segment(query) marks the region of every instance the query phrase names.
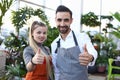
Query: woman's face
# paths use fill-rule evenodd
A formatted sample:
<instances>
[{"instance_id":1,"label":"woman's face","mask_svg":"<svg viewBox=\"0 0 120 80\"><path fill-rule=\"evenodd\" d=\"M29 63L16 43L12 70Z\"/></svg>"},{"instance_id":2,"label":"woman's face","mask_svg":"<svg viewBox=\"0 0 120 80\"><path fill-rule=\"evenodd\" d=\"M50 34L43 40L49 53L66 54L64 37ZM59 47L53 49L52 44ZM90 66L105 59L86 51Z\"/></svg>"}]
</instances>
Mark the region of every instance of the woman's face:
<instances>
[{"instance_id":1,"label":"woman's face","mask_svg":"<svg viewBox=\"0 0 120 80\"><path fill-rule=\"evenodd\" d=\"M36 28L34 30L32 34L34 40L38 43L43 43L47 38L47 27L36 25L35 26Z\"/></svg>"}]
</instances>

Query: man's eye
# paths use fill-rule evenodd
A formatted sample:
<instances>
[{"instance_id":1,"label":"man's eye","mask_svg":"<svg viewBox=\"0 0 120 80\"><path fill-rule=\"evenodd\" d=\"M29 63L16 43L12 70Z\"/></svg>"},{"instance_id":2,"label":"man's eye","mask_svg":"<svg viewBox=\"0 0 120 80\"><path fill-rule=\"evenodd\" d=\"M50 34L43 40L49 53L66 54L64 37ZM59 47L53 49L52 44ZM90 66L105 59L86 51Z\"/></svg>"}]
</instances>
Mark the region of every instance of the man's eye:
<instances>
[{"instance_id":1,"label":"man's eye","mask_svg":"<svg viewBox=\"0 0 120 80\"><path fill-rule=\"evenodd\" d=\"M64 19L64 22L68 22L70 20L68 19Z\"/></svg>"},{"instance_id":2,"label":"man's eye","mask_svg":"<svg viewBox=\"0 0 120 80\"><path fill-rule=\"evenodd\" d=\"M63 20L61 19L57 19L58 22L61 22Z\"/></svg>"},{"instance_id":3,"label":"man's eye","mask_svg":"<svg viewBox=\"0 0 120 80\"><path fill-rule=\"evenodd\" d=\"M58 22L64 21L65 22L69 22L69 19L65 18L67 19L57 19Z\"/></svg>"}]
</instances>

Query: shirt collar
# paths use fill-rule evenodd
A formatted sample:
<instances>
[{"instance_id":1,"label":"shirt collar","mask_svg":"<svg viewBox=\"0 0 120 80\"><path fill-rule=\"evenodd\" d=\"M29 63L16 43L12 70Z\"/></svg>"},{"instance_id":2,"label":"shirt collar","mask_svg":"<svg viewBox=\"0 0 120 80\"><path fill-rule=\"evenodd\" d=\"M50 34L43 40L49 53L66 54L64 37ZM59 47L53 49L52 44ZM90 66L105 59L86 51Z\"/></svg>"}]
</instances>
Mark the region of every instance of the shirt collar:
<instances>
[{"instance_id":1,"label":"shirt collar","mask_svg":"<svg viewBox=\"0 0 120 80\"><path fill-rule=\"evenodd\" d=\"M66 38L72 37L73 36L72 33L72 29L67 36ZM62 39L61 35L59 34L58 38L61 39Z\"/></svg>"}]
</instances>

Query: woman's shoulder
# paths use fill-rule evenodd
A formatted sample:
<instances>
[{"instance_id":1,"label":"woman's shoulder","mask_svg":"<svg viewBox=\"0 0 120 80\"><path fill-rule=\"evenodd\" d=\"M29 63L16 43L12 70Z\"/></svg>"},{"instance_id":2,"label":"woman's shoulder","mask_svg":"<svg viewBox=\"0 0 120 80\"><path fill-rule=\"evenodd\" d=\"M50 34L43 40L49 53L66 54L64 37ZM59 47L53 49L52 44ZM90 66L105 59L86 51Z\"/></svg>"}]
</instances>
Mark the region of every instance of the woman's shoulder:
<instances>
[{"instance_id":1,"label":"woman's shoulder","mask_svg":"<svg viewBox=\"0 0 120 80\"><path fill-rule=\"evenodd\" d=\"M29 46L27 46L27 48L26 46L24 50L29 50L33 49Z\"/></svg>"},{"instance_id":2,"label":"woman's shoulder","mask_svg":"<svg viewBox=\"0 0 120 80\"><path fill-rule=\"evenodd\" d=\"M49 53L50 53L50 48L48 46L44 46L45 50Z\"/></svg>"},{"instance_id":3,"label":"woman's shoulder","mask_svg":"<svg viewBox=\"0 0 120 80\"><path fill-rule=\"evenodd\" d=\"M47 46L43 46L47 49L49 49L49 47Z\"/></svg>"},{"instance_id":4,"label":"woman's shoulder","mask_svg":"<svg viewBox=\"0 0 120 80\"><path fill-rule=\"evenodd\" d=\"M24 52L30 52L34 50L29 46L26 46L28 47L25 47Z\"/></svg>"}]
</instances>

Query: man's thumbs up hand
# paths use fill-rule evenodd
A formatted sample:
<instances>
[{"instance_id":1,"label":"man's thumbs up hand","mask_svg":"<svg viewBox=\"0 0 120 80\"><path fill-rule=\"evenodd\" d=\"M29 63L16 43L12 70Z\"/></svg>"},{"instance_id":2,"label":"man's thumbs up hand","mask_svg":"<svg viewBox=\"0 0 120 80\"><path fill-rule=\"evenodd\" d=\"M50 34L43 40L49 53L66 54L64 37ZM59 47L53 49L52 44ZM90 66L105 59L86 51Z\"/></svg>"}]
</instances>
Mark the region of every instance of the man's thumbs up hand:
<instances>
[{"instance_id":1,"label":"man's thumbs up hand","mask_svg":"<svg viewBox=\"0 0 120 80\"><path fill-rule=\"evenodd\" d=\"M33 58L32 57L32 62L35 64L43 64L44 60L44 56L41 54L40 47L37 52Z\"/></svg>"},{"instance_id":2,"label":"man's thumbs up hand","mask_svg":"<svg viewBox=\"0 0 120 80\"><path fill-rule=\"evenodd\" d=\"M86 43L83 48L83 53L88 54L87 48L86 47Z\"/></svg>"},{"instance_id":3,"label":"man's thumbs up hand","mask_svg":"<svg viewBox=\"0 0 120 80\"><path fill-rule=\"evenodd\" d=\"M90 62L93 60L93 56L92 55L88 53L87 47L86 43L83 48L83 53L80 53L79 56L79 60L81 65L83 65L87 66L89 63Z\"/></svg>"}]
</instances>

